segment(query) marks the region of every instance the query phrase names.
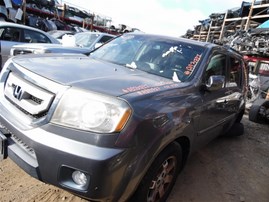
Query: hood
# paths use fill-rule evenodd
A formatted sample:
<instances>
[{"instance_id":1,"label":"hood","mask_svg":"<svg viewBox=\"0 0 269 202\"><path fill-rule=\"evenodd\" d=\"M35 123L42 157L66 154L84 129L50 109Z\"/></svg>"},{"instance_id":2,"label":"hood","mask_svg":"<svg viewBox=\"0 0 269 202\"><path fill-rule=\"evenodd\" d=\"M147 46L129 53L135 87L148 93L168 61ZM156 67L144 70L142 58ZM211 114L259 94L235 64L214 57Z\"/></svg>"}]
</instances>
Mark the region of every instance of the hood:
<instances>
[{"instance_id":1,"label":"hood","mask_svg":"<svg viewBox=\"0 0 269 202\"><path fill-rule=\"evenodd\" d=\"M88 53L90 50L90 48L85 48L74 46L64 46L61 44L54 44L36 43L27 43L29 44L24 44L14 45L12 48L12 52L25 51L30 51L32 52L37 50L42 51L45 53Z\"/></svg>"},{"instance_id":2,"label":"hood","mask_svg":"<svg viewBox=\"0 0 269 202\"><path fill-rule=\"evenodd\" d=\"M138 70L102 61L92 59L86 56L77 54L70 54L54 55L50 54L36 55L32 55L13 57L13 62L39 75L47 78L63 85L72 86L105 94L116 96L120 96L124 94L140 91L145 91L147 89L152 89L156 92L156 87L167 85L171 85L174 81Z\"/></svg>"},{"instance_id":3,"label":"hood","mask_svg":"<svg viewBox=\"0 0 269 202\"><path fill-rule=\"evenodd\" d=\"M15 48L35 48L37 49L40 48L38 49L43 48L49 48L58 47L62 47L62 45L60 44L43 43L42 43L23 43L25 44L20 44L12 46Z\"/></svg>"}]
</instances>

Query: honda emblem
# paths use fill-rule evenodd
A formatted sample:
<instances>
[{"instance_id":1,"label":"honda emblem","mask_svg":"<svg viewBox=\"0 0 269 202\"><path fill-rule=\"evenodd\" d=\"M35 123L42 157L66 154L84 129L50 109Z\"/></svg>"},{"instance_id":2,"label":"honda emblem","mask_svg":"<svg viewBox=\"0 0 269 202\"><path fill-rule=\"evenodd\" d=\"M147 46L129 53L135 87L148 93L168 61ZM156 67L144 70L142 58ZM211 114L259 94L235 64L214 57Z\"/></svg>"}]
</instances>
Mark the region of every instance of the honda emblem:
<instances>
[{"instance_id":1,"label":"honda emblem","mask_svg":"<svg viewBox=\"0 0 269 202\"><path fill-rule=\"evenodd\" d=\"M21 87L22 86L15 85L13 92L13 96L20 101L22 99L24 92Z\"/></svg>"}]
</instances>

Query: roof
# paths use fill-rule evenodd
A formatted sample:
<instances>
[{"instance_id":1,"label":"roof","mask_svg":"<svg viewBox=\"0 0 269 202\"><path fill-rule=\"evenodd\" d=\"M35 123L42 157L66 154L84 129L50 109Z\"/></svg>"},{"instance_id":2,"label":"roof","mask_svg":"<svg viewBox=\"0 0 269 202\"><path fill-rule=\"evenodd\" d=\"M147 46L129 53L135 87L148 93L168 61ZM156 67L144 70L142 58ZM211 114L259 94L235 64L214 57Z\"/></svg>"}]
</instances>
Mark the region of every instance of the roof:
<instances>
[{"instance_id":1,"label":"roof","mask_svg":"<svg viewBox=\"0 0 269 202\"><path fill-rule=\"evenodd\" d=\"M37 28L35 28L25 25L15 23L3 21L0 21L0 26L5 26L16 27L20 28L33 30L43 32L45 32Z\"/></svg>"},{"instance_id":2,"label":"roof","mask_svg":"<svg viewBox=\"0 0 269 202\"><path fill-rule=\"evenodd\" d=\"M168 40L178 41L183 42L194 45L204 47L209 47L207 48L214 47L218 47L219 45L208 42L197 41L195 40L185 38L181 37L175 37L163 35L151 34L134 32L130 32L123 35L140 35L147 36L154 39L160 38L164 38Z\"/></svg>"},{"instance_id":3,"label":"roof","mask_svg":"<svg viewBox=\"0 0 269 202\"><path fill-rule=\"evenodd\" d=\"M31 30L34 31L39 32L45 35L49 38L50 38L51 41L53 41L53 43L60 43L57 39L53 37L49 34L44 31L37 28L32 27L25 25L9 22L4 21L0 21L0 27L1 27L5 26L18 28Z\"/></svg>"}]
</instances>

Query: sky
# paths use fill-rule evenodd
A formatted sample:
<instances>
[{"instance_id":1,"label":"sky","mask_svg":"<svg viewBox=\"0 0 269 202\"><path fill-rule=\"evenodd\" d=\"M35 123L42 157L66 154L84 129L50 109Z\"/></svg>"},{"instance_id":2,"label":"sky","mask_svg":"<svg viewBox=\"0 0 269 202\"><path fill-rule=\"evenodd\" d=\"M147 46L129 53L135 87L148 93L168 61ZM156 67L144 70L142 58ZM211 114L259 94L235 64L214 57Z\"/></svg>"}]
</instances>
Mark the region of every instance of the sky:
<instances>
[{"instance_id":1,"label":"sky","mask_svg":"<svg viewBox=\"0 0 269 202\"><path fill-rule=\"evenodd\" d=\"M137 28L144 32L148 33L159 34L178 37L184 35L188 29L194 29L194 26L200 24L198 20L203 20L209 18L210 14L215 13L223 13L230 9L241 7L242 0L83 0L60 0L59 2L65 3L78 8L81 8L92 13L99 14L112 18L112 24L116 26L119 24L124 24L133 28ZM246 0L247 2L251 2L251 0Z\"/></svg>"}]
</instances>

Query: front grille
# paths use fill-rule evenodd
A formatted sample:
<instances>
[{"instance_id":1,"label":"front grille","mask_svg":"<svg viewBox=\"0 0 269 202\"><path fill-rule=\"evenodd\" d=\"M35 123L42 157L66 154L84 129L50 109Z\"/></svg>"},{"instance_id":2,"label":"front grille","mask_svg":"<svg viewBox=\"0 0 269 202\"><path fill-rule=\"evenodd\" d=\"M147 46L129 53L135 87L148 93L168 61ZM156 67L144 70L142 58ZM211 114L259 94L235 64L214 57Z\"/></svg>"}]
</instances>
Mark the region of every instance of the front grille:
<instances>
[{"instance_id":1,"label":"front grille","mask_svg":"<svg viewBox=\"0 0 269 202\"><path fill-rule=\"evenodd\" d=\"M32 95L31 94L30 99L36 103L37 104L41 104L42 102L42 100Z\"/></svg>"},{"instance_id":2,"label":"front grille","mask_svg":"<svg viewBox=\"0 0 269 202\"><path fill-rule=\"evenodd\" d=\"M26 115L31 117L33 119L38 119L43 117L47 115L47 111L46 111L42 113L40 113L36 115L31 114L27 111L18 105L8 98L6 99L9 100L10 104L11 103L22 112Z\"/></svg>"},{"instance_id":3,"label":"front grille","mask_svg":"<svg viewBox=\"0 0 269 202\"><path fill-rule=\"evenodd\" d=\"M26 80L11 72L8 77L4 90L4 94L8 101L25 114L37 118L39 118L45 115L49 109L52 102L55 96L53 93L46 90Z\"/></svg>"},{"instance_id":4,"label":"front grille","mask_svg":"<svg viewBox=\"0 0 269 202\"><path fill-rule=\"evenodd\" d=\"M14 50L13 53L14 57L15 55L28 54L33 52L29 50Z\"/></svg>"}]
</instances>

